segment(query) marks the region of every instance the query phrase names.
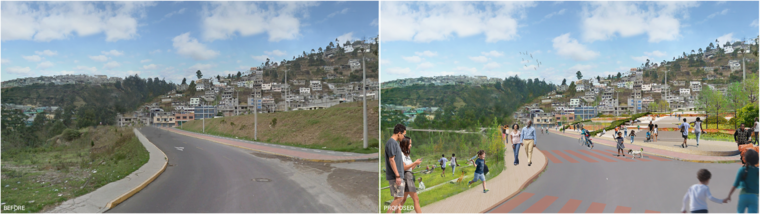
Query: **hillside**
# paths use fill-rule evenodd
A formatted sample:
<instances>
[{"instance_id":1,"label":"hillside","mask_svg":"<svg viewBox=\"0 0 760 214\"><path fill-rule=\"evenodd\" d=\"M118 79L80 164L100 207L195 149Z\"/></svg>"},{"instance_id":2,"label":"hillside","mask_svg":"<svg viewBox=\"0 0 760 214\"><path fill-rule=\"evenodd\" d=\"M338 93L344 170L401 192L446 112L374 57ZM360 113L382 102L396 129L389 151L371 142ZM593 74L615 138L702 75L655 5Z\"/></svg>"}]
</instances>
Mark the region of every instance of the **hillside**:
<instances>
[{"instance_id":1,"label":"hillside","mask_svg":"<svg viewBox=\"0 0 760 214\"><path fill-rule=\"evenodd\" d=\"M362 53L356 49L352 52L344 52L342 48L336 50L333 57L323 57L322 53L307 54L305 58L304 56L297 57L293 60L286 60L283 66L269 69L265 69L264 76L265 82L282 82L285 77L285 72L288 71L288 80L321 80L331 82L354 82L361 81L362 75L362 70L353 71L349 68L340 68L349 64L350 59L362 59ZM376 51L372 51L368 53L363 53L366 60L366 66L367 78L371 78L378 79L378 57ZM333 66L334 70L325 70L322 66ZM335 79L327 79L327 74L335 74ZM377 44L372 44L369 49L377 50Z\"/></svg>"},{"instance_id":2,"label":"hillside","mask_svg":"<svg viewBox=\"0 0 760 214\"><path fill-rule=\"evenodd\" d=\"M369 101L367 106L369 149L363 149L363 130L362 107L361 102L346 103L337 105L326 109L316 110L307 110L262 114L258 114L258 141L311 148L364 153L371 153L378 152L378 135L379 105L377 101ZM205 120L205 127L206 133L224 136L233 136L248 139L254 139L254 114ZM181 129L198 132L202 131L203 121L195 120L184 124ZM276 124L271 123L276 119Z\"/></svg>"},{"instance_id":3,"label":"hillside","mask_svg":"<svg viewBox=\"0 0 760 214\"><path fill-rule=\"evenodd\" d=\"M465 85L448 85L442 86L420 85L398 88L382 89L382 105L393 105L415 107L437 107L441 108L434 113L434 120L429 121L424 117L418 117L411 126L419 128L433 127L443 129L459 129L470 128L481 125L493 123L494 118L498 118L500 124L506 124L511 121L513 112L519 107L554 90L555 86L539 80L524 80L517 77L510 77L499 84L488 84L479 86ZM394 117L398 112L383 112L383 118L393 118L388 120L383 119L383 127L391 127L395 124L402 122L399 117Z\"/></svg>"}]
</instances>

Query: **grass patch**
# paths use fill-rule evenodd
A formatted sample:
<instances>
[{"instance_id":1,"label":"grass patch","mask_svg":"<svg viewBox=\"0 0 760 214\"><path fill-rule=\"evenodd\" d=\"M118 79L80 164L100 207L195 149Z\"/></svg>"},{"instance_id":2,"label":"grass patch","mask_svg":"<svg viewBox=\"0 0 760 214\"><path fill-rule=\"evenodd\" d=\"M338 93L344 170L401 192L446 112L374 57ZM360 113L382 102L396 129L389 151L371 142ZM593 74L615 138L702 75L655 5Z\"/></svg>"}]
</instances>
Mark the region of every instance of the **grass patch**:
<instances>
[{"instance_id":1,"label":"grass patch","mask_svg":"<svg viewBox=\"0 0 760 214\"><path fill-rule=\"evenodd\" d=\"M149 161L149 154L136 137L131 128L119 128L114 131L113 127L102 126L96 129L87 130L79 139L70 142L58 141L56 137L46 145L36 148L10 149L2 149L2 202L6 205L23 205L26 210L17 212L39 212L52 208L59 203L91 192L107 184L122 179ZM90 146L93 141L96 146Z\"/></svg>"},{"instance_id":2,"label":"grass patch","mask_svg":"<svg viewBox=\"0 0 760 214\"><path fill-rule=\"evenodd\" d=\"M703 140L720 141L731 142L735 142L733 134L719 133L704 133L700 135L700 139Z\"/></svg>"},{"instance_id":3,"label":"grass patch","mask_svg":"<svg viewBox=\"0 0 760 214\"><path fill-rule=\"evenodd\" d=\"M258 141L275 144L306 148L369 154L378 152L379 139L378 138L379 110L378 101L368 101L368 149L363 149L363 130L362 107L361 102L344 103L326 109L314 110L306 110L258 114L258 131L257 135ZM254 114L237 116L211 119L205 120L205 134L242 139L254 141ZM180 129L198 133L203 133L203 121L196 120L185 123Z\"/></svg>"}]
</instances>

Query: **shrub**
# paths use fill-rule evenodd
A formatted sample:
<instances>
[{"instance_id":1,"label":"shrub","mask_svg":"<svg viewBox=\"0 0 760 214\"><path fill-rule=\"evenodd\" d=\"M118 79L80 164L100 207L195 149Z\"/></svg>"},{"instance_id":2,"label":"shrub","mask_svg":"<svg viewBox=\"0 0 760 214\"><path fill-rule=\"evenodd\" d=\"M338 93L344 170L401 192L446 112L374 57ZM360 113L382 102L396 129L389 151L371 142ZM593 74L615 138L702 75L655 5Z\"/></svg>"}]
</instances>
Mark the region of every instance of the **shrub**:
<instances>
[{"instance_id":1,"label":"shrub","mask_svg":"<svg viewBox=\"0 0 760 214\"><path fill-rule=\"evenodd\" d=\"M80 137L81 133L79 131L72 129L65 129L62 135L65 140L70 141L71 141Z\"/></svg>"},{"instance_id":2,"label":"shrub","mask_svg":"<svg viewBox=\"0 0 760 214\"><path fill-rule=\"evenodd\" d=\"M272 127L275 127L277 123L277 118L273 118L270 124Z\"/></svg>"},{"instance_id":3,"label":"shrub","mask_svg":"<svg viewBox=\"0 0 760 214\"><path fill-rule=\"evenodd\" d=\"M730 124L728 123L730 122L723 117L715 116L711 116L704 122L707 124L717 124L715 123L722 124Z\"/></svg>"}]
</instances>

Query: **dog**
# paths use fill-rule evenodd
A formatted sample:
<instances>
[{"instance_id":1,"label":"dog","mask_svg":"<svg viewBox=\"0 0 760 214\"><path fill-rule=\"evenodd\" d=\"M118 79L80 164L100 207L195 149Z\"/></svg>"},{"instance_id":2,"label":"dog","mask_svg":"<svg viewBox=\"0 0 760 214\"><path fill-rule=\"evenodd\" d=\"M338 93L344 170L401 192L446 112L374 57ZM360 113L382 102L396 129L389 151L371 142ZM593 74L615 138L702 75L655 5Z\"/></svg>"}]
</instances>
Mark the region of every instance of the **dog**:
<instances>
[{"instance_id":1,"label":"dog","mask_svg":"<svg viewBox=\"0 0 760 214\"><path fill-rule=\"evenodd\" d=\"M462 171L462 175L456 180L456 183L461 183L464 177L465 173L466 172Z\"/></svg>"},{"instance_id":2,"label":"dog","mask_svg":"<svg viewBox=\"0 0 760 214\"><path fill-rule=\"evenodd\" d=\"M633 151L635 150L630 149L628 150L628 154L632 156L635 160L635 156L638 155L641 157L639 158L643 158L643 148L640 149L642 150Z\"/></svg>"}]
</instances>

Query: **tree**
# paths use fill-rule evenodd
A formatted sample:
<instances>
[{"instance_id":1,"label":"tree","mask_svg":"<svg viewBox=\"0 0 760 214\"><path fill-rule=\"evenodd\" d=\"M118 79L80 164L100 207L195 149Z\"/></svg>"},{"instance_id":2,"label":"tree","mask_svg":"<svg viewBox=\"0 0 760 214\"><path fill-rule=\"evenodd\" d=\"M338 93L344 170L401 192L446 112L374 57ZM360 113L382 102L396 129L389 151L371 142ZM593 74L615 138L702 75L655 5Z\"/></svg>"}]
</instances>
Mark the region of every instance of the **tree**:
<instances>
[{"instance_id":1,"label":"tree","mask_svg":"<svg viewBox=\"0 0 760 214\"><path fill-rule=\"evenodd\" d=\"M334 46L333 42L332 41L330 42L328 47L333 48Z\"/></svg>"},{"instance_id":2,"label":"tree","mask_svg":"<svg viewBox=\"0 0 760 214\"><path fill-rule=\"evenodd\" d=\"M577 71L576 74L576 78L577 76L578 80L581 80L583 76L581 72L582 71Z\"/></svg>"},{"instance_id":3,"label":"tree","mask_svg":"<svg viewBox=\"0 0 760 214\"><path fill-rule=\"evenodd\" d=\"M699 108L703 108L708 116L709 116L711 112L715 114L715 118L719 117L720 113L725 110L726 100L720 92L708 87L703 88L697 101L697 105ZM716 126L717 129L717 123Z\"/></svg>"},{"instance_id":4,"label":"tree","mask_svg":"<svg viewBox=\"0 0 760 214\"><path fill-rule=\"evenodd\" d=\"M240 71L237 72L237 77L238 79L241 78L241 74L242 75Z\"/></svg>"},{"instance_id":5,"label":"tree","mask_svg":"<svg viewBox=\"0 0 760 214\"><path fill-rule=\"evenodd\" d=\"M268 67L270 63L270 59L268 58L266 58L265 65L266 66Z\"/></svg>"},{"instance_id":6,"label":"tree","mask_svg":"<svg viewBox=\"0 0 760 214\"><path fill-rule=\"evenodd\" d=\"M323 50L320 46L318 49L319 53L322 53L322 49Z\"/></svg>"},{"instance_id":7,"label":"tree","mask_svg":"<svg viewBox=\"0 0 760 214\"><path fill-rule=\"evenodd\" d=\"M727 91L727 97L726 107L733 110L735 116L737 114L737 110L745 106L747 102L746 97L747 97L741 83L737 82L729 84ZM734 129L736 129L736 120L734 120Z\"/></svg>"},{"instance_id":8,"label":"tree","mask_svg":"<svg viewBox=\"0 0 760 214\"><path fill-rule=\"evenodd\" d=\"M183 78L182 83L180 84L185 85L186 83L186 78Z\"/></svg>"},{"instance_id":9,"label":"tree","mask_svg":"<svg viewBox=\"0 0 760 214\"><path fill-rule=\"evenodd\" d=\"M703 49L701 48L699 48L698 51L701 55L703 53Z\"/></svg>"},{"instance_id":10,"label":"tree","mask_svg":"<svg viewBox=\"0 0 760 214\"><path fill-rule=\"evenodd\" d=\"M315 51L314 49L311 49L311 50L312 55Z\"/></svg>"},{"instance_id":11,"label":"tree","mask_svg":"<svg viewBox=\"0 0 760 214\"><path fill-rule=\"evenodd\" d=\"M596 79L599 81L597 82L601 82L601 80L600 76L596 76L598 77Z\"/></svg>"},{"instance_id":12,"label":"tree","mask_svg":"<svg viewBox=\"0 0 760 214\"><path fill-rule=\"evenodd\" d=\"M752 103L757 103L758 99L758 91L760 90L758 80L758 76L756 75L750 75L747 79L742 82L742 87L744 90L749 102Z\"/></svg>"},{"instance_id":13,"label":"tree","mask_svg":"<svg viewBox=\"0 0 760 214\"><path fill-rule=\"evenodd\" d=\"M194 96L196 92L196 86L195 81L190 81L190 85L188 87L189 96Z\"/></svg>"},{"instance_id":14,"label":"tree","mask_svg":"<svg viewBox=\"0 0 760 214\"><path fill-rule=\"evenodd\" d=\"M221 77L222 76L218 75L216 77L219 82L221 82Z\"/></svg>"},{"instance_id":15,"label":"tree","mask_svg":"<svg viewBox=\"0 0 760 214\"><path fill-rule=\"evenodd\" d=\"M201 79L203 75L201 71L199 70L197 70L196 75L198 79Z\"/></svg>"},{"instance_id":16,"label":"tree","mask_svg":"<svg viewBox=\"0 0 760 214\"><path fill-rule=\"evenodd\" d=\"M617 79L619 79L623 76L622 75L619 71L617 74Z\"/></svg>"},{"instance_id":17,"label":"tree","mask_svg":"<svg viewBox=\"0 0 760 214\"><path fill-rule=\"evenodd\" d=\"M562 86L566 85L566 79L563 78L561 85L564 85Z\"/></svg>"}]
</instances>

